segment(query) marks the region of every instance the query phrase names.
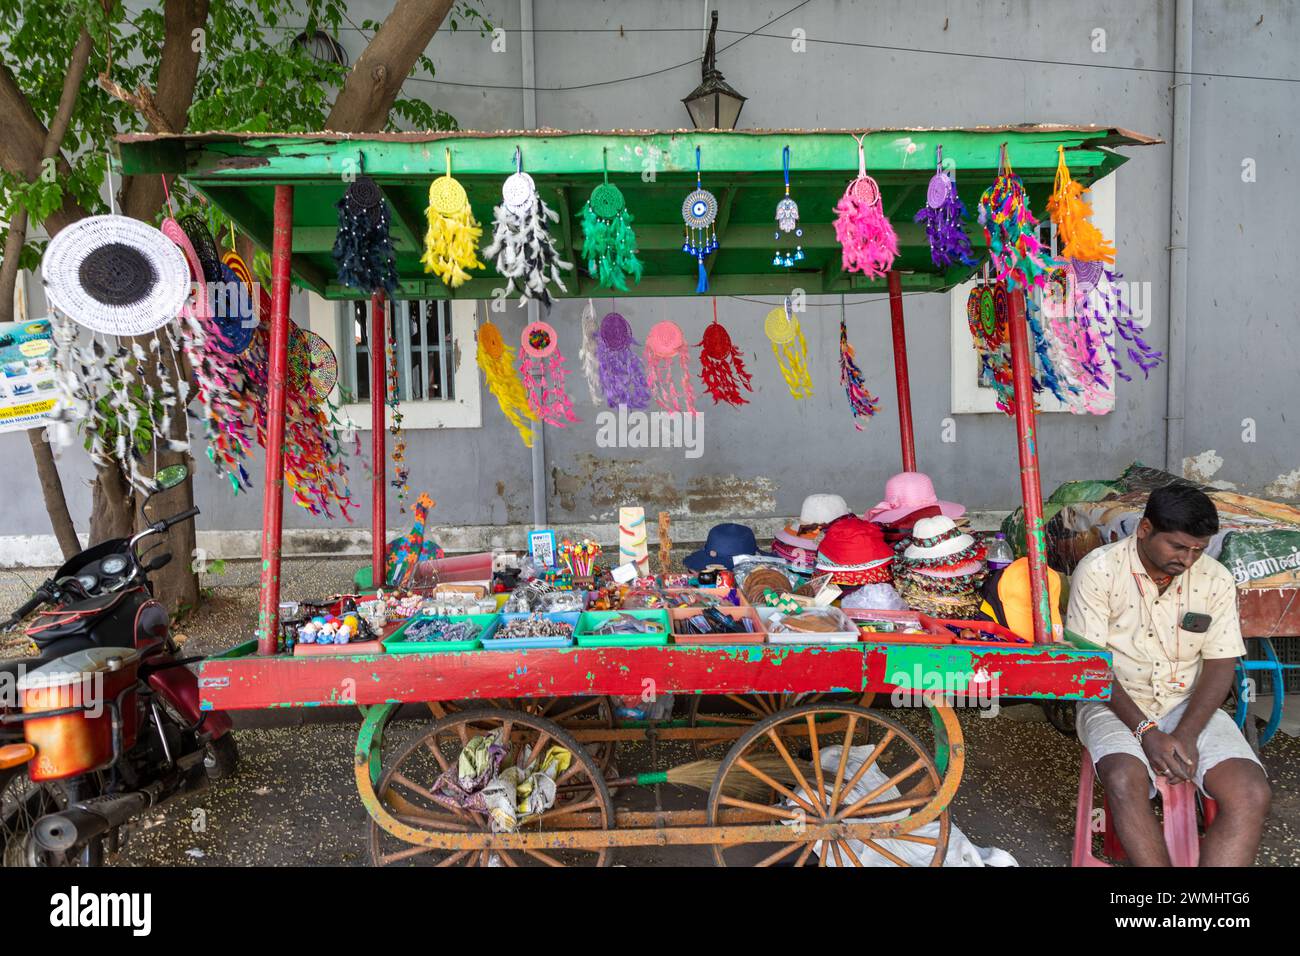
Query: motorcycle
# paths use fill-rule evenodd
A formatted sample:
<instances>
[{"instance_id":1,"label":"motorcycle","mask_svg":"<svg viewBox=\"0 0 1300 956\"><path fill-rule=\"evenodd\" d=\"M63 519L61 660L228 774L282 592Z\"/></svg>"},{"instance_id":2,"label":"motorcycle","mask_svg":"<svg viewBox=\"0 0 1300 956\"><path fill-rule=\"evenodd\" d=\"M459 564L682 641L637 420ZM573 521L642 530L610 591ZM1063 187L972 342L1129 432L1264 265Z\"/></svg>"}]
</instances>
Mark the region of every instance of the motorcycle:
<instances>
[{"instance_id":1,"label":"motorcycle","mask_svg":"<svg viewBox=\"0 0 1300 956\"><path fill-rule=\"evenodd\" d=\"M12 614L4 628L10 630L35 610L45 608L26 632L41 651L40 657L0 660L0 866L96 865L121 847L127 823L146 809L234 773L239 758L227 714L200 710L197 678L186 666L202 658L181 656L171 634L168 613L154 597L148 575L169 563L172 555L140 553L139 544L200 513L193 508L150 524L133 537L104 541L69 560ZM158 493L180 485L189 473L185 465L161 469L143 510Z\"/></svg>"}]
</instances>

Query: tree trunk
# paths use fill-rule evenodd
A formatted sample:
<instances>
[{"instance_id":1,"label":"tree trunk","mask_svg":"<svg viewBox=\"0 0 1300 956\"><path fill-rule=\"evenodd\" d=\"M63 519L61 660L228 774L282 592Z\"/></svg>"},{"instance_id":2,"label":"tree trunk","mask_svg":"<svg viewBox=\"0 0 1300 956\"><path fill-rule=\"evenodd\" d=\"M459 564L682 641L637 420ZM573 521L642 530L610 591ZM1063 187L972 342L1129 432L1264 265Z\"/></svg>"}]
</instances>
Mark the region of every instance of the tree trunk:
<instances>
[{"instance_id":1,"label":"tree trunk","mask_svg":"<svg viewBox=\"0 0 1300 956\"><path fill-rule=\"evenodd\" d=\"M382 130L403 83L419 56L423 54L453 4L452 0L397 0L396 4L356 62L336 100L326 121L326 129L338 132L370 132Z\"/></svg>"},{"instance_id":2,"label":"tree trunk","mask_svg":"<svg viewBox=\"0 0 1300 956\"><path fill-rule=\"evenodd\" d=\"M60 476L49 442L44 439L43 429L32 428L27 430L45 503L57 541L65 561L71 558L82 550L67 505Z\"/></svg>"}]
</instances>

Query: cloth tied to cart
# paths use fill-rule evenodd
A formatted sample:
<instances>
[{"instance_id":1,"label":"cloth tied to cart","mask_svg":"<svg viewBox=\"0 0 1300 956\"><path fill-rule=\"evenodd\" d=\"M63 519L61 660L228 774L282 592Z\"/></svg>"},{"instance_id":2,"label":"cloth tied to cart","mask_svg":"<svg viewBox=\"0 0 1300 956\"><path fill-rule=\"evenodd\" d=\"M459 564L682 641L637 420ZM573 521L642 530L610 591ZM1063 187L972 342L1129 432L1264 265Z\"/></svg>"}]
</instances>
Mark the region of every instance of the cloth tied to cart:
<instances>
[{"instance_id":1,"label":"cloth tied to cart","mask_svg":"<svg viewBox=\"0 0 1300 956\"><path fill-rule=\"evenodd\" d=\"M1017 866L1017 861L1006 851L996 848L982 848L974 845L954 823L951 830L943 865L950 867ZM879 838L873 841L883 849L914 866L927 866L932 858L932 851L922 844L897 839ZM841 801L843 806L849 806L886 784L889 778L881 769L874 765L867 768L861 779ZM851 838L843 842L856 856L861 865L871 867L887 867L896 865L892 861L863 842ZM850 748L844 771L846 778L851 779L874 752L874 745L866 744ZM820 750L821 767L833 775L838 769L842 745L833 745ZM940 836L940 822L935 820L911 831L911 835L935 839ZM820 857L826 853L825 866L839 865L833 852L820 841L814 843L814 852ZM912 812L906 809L892 814L871 815L871 822L890 822L906 818ZM889 786L873 801L883 803L900 799L902 795L897 786ZM818 797L797 787L793 792L809 804L816 804ZM799 809L797 804L787 798L782 804L791 809ZM789 826L799 826L803 820L786 820L781 822Z\"/></svg>"},{"instance_id":2,"label":"cloth tied to cart","mask_svg":"<svg viewBox=\"0 0 1300 956\"><path fill-rule=\"evenodd\" d=\"M499 729L488 735L478 735L466 742L454 767L449 767L440 774L430 792L435 800L451 809L467 809L488 814L490 826L494 832L515 832L521 823L544 812L554 804L557 794L557 779L572 763L572 753L565 748L552 744L540 760L526 747L514 765L501 769L510 751Z\"/></svg>"}]
</instances>

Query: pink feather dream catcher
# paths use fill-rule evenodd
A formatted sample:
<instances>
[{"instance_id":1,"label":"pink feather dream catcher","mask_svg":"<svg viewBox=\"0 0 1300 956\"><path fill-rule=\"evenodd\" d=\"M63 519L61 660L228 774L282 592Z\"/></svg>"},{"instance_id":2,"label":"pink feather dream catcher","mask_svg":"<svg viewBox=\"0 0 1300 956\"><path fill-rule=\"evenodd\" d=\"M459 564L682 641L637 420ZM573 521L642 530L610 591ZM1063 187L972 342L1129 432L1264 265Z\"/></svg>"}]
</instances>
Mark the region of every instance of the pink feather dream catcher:
<instances>
[{"instance_id":1,"label":"pink feather dream catcher","mask_svg":"<svg viewBox=\"0 0 1300 956\"><path fill-rule=\"evenodd\" d=\"M860 272L871 278L878 278L890 270L898 253L898 238L884 211L879 188L875 180L867 175L863 142L864 135L853 137L857 142L859 167L858 176L850 182L836 206L835 234L842 247L842 267L845 272Z\"/></svg>"},{"instance_id":2,"label":"pink feather dream catcher","mask_svg":"<svg viewBox=\"0 0 1300 956\"><path fill-rule=\"evenodd\" d=\"M687 365L689 350L682 330L676 323L666 320L655 325L647 336L645 348L645 362L649 389L659 407L674 412L685 411L691 414L696 412L694 391ZM680 387L678 381L678 373L672 368L675 361L680 367Z\"/></svg>"},{"instance_id":3,"label":"pink feather dream catcher","mask_svg":"<svg viewBox=\"0 0 1300 956\"><path fill-rule=\"evenodd\" d=\"M571 400L564 387L564 380L569 374L564 357L559 350L557 331L547 323L539 321L526 325L522 333L519 370L528 395L529 408L537 419L558 427L581 421L574 414Z\"/></svg>"}]
</instances>

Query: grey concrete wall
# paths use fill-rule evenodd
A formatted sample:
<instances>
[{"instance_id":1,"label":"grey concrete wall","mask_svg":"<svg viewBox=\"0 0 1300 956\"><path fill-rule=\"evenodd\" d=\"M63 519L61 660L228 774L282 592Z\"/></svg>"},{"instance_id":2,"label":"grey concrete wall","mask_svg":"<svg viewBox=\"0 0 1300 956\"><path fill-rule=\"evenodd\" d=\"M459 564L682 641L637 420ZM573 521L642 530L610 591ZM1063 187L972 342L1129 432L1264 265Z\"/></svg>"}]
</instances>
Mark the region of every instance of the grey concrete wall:
<instances>
[{"instance_id":1,"label":"grey concrete wall","mask_svg":"<svg viewBox=\"0 0 1300 956\"><path fill-rule=\"evenodd\" d=\"M815 0L793 13L719 55L727 79L749 98L741 120L746 127L832 127L1060 122L1116 124L1166 139L1171 136L1172 1L1118 0L1081 4L1067 0ZM1275 480L1300 466L1300 441L1286 425L1297 346L1291 338L1295 296L1282 263L1295 249L1294 150L1299 109L1294 84L1199 76L1194 87L1187 454L1213 449L1226 461L1210 476L1249 489L1297 490ZM883 400L883 412L860 433L853 430L836 373L838 301L815 301L804 321L816 394L794 403L779 377L760 324L770 304L719 299L719 310L755 374L752 405L705 414L703 456L690 461L679 451L609 451L596 447L595 414L579 378L571 379L581 425L547 431L548 498L553 523L608 518L621 501L698 515L792 513L808 491L837 490L859 509L873 504L899 459L886 299L851 297L848 325L869 385ZM538 94L538 124L558 128L676 128L688 123L679 99L697 84L704 4L536 0L537 86L578 88ZM958 415L957 442L941 441L942 421L950 415L948 297L916 294L906 299L918 459L945 495L975 508L1010 508L1019 498L1014 425L1002 415ZM413 493L426 489L437 499L439 524L527 522L531 516L529 455L485 392L482 429L407 433ZM1158 370L1148 382L1120 383L1116 410L1103 418L1043 415L1039 441L1045 489L1071 478L1113 475L1134 458L1160 464L1164 456L1165 376ZM519 6L512 0L484 3L491 22L507 30L504 54L474 32L439 33L430 50L444 84L410 81L406 88L454 114L464 128L516 128L522 124L522 100L520 84ZM1128 279L1152 284L1152 345L1166 340L1170 152L1161 146L1129 150L1130 160L1118 173L1119 266ZM1196 11L1195 68L1214 73L1294 75L1300 31L1294 2L1200 2ZM0 535L48 532L24 437L0 436L0 473L9 489ZM260 524L260 491L237 497L199 460L200 527L240 529ZM620 302L639 337L661 318L673 318L695 343L711 316L707 298ZM722 8L724 29L755 29L794 4L733 0ZM83 517L89 508L84 456L70 453L62 463L73 511ZM563 302L551 314L576 369L579 302ZM817 39L848 40L914 50L1020 57L1020 61L822 44ZM328 527L330 523L288 506L287 526ZM351 3L353 20L383 15L388 2ZM523 309L497 320L509 340L523 326ZM793 53L789 37L795 27L807 31L807 53ZM1258 182L1241 182L1241 158L1256 159ZM1256 420L1258 442L1241 442L1242 418ZM354 494L366 496L364 464L352 468ZM687 65L633 81L593 85L681 64ZM350 31L342 39L355 59L363 41ZM1096 28L1106 30L1106 53L1091 49ZM624 34L571 31L623 27Z\"/></svg>"}]
</instances>

